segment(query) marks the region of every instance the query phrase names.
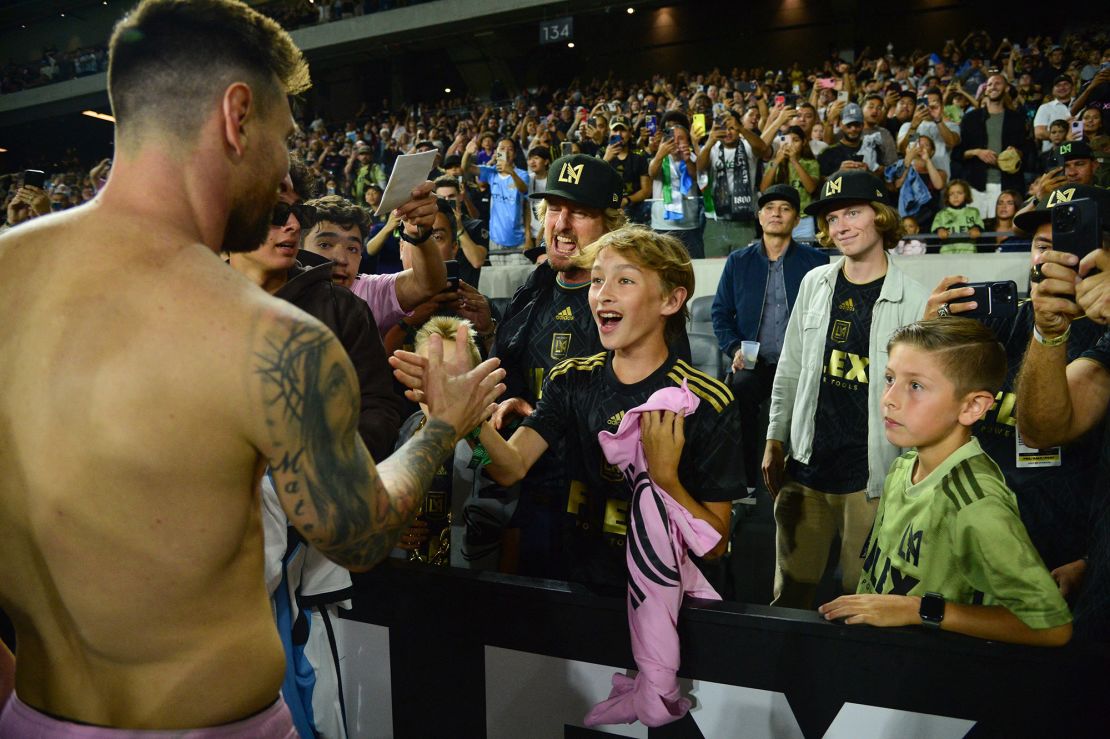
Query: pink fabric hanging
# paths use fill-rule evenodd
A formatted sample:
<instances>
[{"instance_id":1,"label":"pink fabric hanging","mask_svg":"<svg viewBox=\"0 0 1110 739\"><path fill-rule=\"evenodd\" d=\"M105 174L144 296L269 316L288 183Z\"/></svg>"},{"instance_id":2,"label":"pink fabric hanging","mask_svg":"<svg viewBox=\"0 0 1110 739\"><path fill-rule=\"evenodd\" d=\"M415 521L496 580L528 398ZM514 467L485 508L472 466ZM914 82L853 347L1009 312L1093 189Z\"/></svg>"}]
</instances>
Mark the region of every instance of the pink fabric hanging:
<instances>
[{"instance_id":1,"label":"pink fabric hanging","mask_svg":"<svg viewBox=\"0 0 1110 739\"><path fill-rule=\"evenodd\" d=\"M593 708L584 719L587 727L605 724L631 723L637 720L649 727L665 725L686 715L692 703L680 693L676 675L680 662L680 647L676 623L684 594L704 599L721 600L719 595L689 558L688 549L700 557L717 545L722 536L708 523L695 517L650 480L641 440L639 418L642 412L661 410L679 412L685 407L687 417L697 408L700 399L683 386L659 389L642 405L626 413L616 433L599 432L599 441L606 459L622 471L633 490L626 543L626 559L629 572L628 611L632 651L639 671L634 679L616 672L610 697Z\"/></svg>"}]
</instances>

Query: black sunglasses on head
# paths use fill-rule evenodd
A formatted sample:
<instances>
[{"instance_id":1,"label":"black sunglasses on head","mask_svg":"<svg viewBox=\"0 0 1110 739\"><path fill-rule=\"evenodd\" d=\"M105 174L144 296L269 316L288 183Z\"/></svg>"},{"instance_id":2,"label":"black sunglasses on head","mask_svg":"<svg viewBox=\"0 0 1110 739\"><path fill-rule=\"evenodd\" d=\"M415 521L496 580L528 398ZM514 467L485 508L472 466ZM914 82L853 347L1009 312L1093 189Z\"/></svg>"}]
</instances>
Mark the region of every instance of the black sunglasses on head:
<instances>
[{"instance_id":1,"label":"black sunglasses on head","mask_svg":"<svg viewBox=\"0 0 1110 739\"><path fill-rule=\"evenodd\" d=\"M282 202L278 202L275 206L272 212L271 225L277 227L282 227L287 223L290 213L295 216L302 229L310 228L315 223L316 208L312 206L298 203L293 205Z\"/></svg>"}]
</instances>

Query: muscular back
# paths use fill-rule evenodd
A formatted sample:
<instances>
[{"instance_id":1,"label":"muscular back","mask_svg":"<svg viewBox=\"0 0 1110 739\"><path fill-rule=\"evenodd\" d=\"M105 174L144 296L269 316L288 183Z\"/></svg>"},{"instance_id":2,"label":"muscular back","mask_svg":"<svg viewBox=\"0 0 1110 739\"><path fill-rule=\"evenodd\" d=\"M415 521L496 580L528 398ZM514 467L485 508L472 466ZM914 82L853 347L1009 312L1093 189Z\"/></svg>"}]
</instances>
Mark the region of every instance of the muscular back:
<instances>
[{"instance_id":1,"label":"muscular back","mask_svg":"<svg viewBox=\"0 0 1110 739\"><path fill-rule=\"evenodd\" d=\"M10 231L0 242L0 414L0 600L17 629L17 694L34 707L87 723L165 729L226 723L264 707L277 697L284 665L263 582L257 477L261 468L255 434L259 380L252 360L274 322L297 323L299 313L242 279L207 248L172 232L156 233L139 221L99 216L90 206Z\"/></svg>"}]
</instances>

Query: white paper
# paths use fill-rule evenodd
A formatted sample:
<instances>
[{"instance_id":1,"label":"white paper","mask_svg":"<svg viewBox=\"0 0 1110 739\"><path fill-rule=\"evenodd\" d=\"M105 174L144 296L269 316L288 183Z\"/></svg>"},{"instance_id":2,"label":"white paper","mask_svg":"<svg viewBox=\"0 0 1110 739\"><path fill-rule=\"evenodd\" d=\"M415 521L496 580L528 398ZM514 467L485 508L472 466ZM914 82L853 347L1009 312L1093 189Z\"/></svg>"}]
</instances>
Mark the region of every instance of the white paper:
<instances>
[{"instance_id":1,"label":"white paper","mask_svg":"<svg viewBox=\"0 0 1110 739\"><path fill-rule=\"evenodd\" d=\"M383 193L382 198L375 214L379 216L390 212L410 200L412 190L427 180L429 173L433 168L437 152L433 150L416 154L401 155L397 158L391 175Z\"/></svg>"}]
</instances>

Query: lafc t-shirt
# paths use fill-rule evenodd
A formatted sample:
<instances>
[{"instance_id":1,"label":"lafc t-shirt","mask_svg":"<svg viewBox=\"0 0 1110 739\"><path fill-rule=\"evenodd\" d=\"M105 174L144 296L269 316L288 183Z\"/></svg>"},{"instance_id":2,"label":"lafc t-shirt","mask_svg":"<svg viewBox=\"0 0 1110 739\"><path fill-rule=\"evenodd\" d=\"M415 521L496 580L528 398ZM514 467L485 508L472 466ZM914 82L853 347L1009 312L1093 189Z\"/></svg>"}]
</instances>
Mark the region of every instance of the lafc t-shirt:
<instances>
[{"instance_id":1,"label":"lafc t-shirt","mask_svg":"<svg viewBox=\"0 0 1110 739\"><path fill-rule=\"evenodd\" d=\"M870 334L873 308L879 297L885 277L862 285L851 283L840 270L836 280L822 366L811 457L807 465L791 458L787 470L795 482L828 493L850 493L865 490L868 480L868 415L870 371L869 362Z\"/></svg>"},{"instance_id":2,"label":"lafc t-shirt","mask_svg":"<svg viewBox=\"0 0 1110 739\"><path fill-rule=\"evenodd\" d=\"M524 355L524 361L527 384L523 397L535 408L542 394L544 380L553 367L566 359L593 355L603 351L598 330L588 304L588 284L576 287L565 287L558 283L549 293L549 300L538 300L534 307ZM565 488L564 478L563 447L561 441L549 444L550 448L531 469L522 484L523 489L533 491L537 488Z\"/></svg>"},{"instance_id":3,"label":"lafc t-shirt","mask_svg":"<svg viewBox=\"0 0 1110 739\"><path fill-rule=\"evenodd\" d=\"M634 152L630 152L626 158L622 160L618 157L614 158L610 164L621 176L623 184L622 195L630 195L640 190L641 186L641 176L648 176L648 162L644 157Z\"/></svg>"},{"instance_id":4,"label":"lafc t-shirt","mask_svg":"<svg viewBox=\"0 0 1110 739\"><path fill-rule=\"evenodd\" d=\"M1000 471L973 438L916 485L911 483L918 452L906 452L891 465L872 531L864 548L865 558L857 593L917 595L934 592L955 603L1004 606L1030 628L1043 629L1070 623L1072 617L1056 585L1033 546L1020 519L1014 495L1007 487Z\"/></svg>"},{"instance_id":5,"label":"lafc t-shirt","mask_svg":"<svg viewBox=\"0 0 1110 739\"><path fill-rule=\"evenodd\" d=\"M998 465L1017 500L1020 514L1035 547L1049 569L1074 561L1087 554L1091 509L1102 434L1101 426L1062 448L1034 450L1018 446L1019 410L1016 404L1015 381L1032 336L1033 318L1032 302L1027 300L1020 304L1016 315L1008 319L984 320L1005 348L1007 359L1007 377L990 410L972 429L982 448ZM1095 346L1105 329L1084 317L1072 322L1066 360L1071 361Z\"/></svg>"},{"instance_id":6,"label":"lafc t-shirt","mask_svg":"<svg viewBox=\"0 0 1110 739\"><path fill-rule=\"evenodd\" d=\"M621 384L612 369L612 353L603 352L587 358L571 359L554 367L544 384L543 393L534 413L523 423L538 433L550 444L564 440L568 486L564 548L571 580L622 588L628 578L624 552L631 490L620 470L606 462L597 438L600 431L616 431L625 412L642 404L657 390L687 383L690 390L701 399L698 408L685 422L685 442L678 469L680 481L693 497L701 502L730 501L746 495L746 482L740 447L740 417L732 393L725 384L701 372L672 353L658 369L639 383Z\"/></svg>"}]
</instances>

